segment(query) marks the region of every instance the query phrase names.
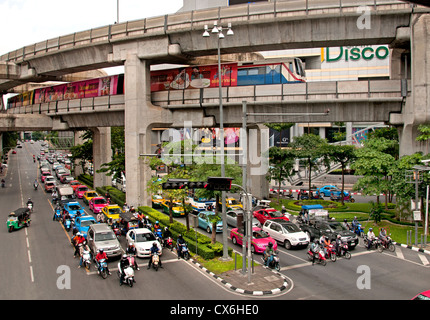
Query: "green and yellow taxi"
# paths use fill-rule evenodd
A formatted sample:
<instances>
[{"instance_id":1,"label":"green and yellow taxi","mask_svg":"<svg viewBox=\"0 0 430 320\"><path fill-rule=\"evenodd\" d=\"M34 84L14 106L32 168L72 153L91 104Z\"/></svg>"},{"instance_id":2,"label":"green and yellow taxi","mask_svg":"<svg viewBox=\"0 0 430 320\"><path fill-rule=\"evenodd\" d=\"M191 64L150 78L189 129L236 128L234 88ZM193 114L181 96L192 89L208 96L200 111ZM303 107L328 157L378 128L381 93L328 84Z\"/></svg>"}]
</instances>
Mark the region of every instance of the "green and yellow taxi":
<instances>
[{"instance_id":1,"label":"green and yellow taxi","mask_svg":"<svg viewBox=\"0 0 430 320\"><path fill-rule=\"evenodd\" d=\"M156 194L152 196L152 207L155 208L162 208L162 203L164 199L164 197L162 195Z\"/></svg>"},{"instance_id":2,"label":"green and yellow taxi","mask_svg":"<svg viewBox=\"0 0 430 320\"><path fill-rule=\"evenodd\" d=\"M180 201L173 200L172 212L172 216L175 217L180 217L185 215L184 209ZM166 199L161 202L161 207L164 213L168 214L170 213L169 210L171 200Z\"/></svg>"}]
</instances>

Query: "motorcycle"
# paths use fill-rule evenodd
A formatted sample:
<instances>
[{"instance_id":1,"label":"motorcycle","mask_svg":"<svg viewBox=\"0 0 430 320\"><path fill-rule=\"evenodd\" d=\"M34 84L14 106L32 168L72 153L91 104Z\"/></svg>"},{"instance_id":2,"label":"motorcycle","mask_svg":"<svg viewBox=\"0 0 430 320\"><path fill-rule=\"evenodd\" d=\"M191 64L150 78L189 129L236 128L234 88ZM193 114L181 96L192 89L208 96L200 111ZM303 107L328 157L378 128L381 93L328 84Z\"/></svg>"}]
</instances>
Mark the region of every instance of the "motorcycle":
<instances>
[{"instance_id":1,"label":"motorcycle","mask_svg":"<svg viewBox=\"0 0 430 320\"><path fill-rule=\"evenodd\" d=\"M361 223L358 223L355 228L355 230L353 226L351 229L351 231L357 234L358 236L363 237L364 235L364 229L362 227Z\"/></svg>"},{"instance_id":2,"label":"motorcycle","mask_svg":"<svg viewBox=\"0 0 430 320\"><path fill-rule=\"evenodd\" d=\"M184 259L184 260L188 260L190 257L190 253L186 243L184 243L181 247L181 254ZM179 257L179 252L178 254L178 259Z\"/></svg>"},{"instance_id":3,"label":"motorcycle","mask_svg":"<svg viewBox=\"0 0 430 320\"><path fill-rule=\"evenodd\" d=\"M347 259L351 259L351 253L349 252L349 248L347 243L345 242L340 245L340 255L339 253L338 257L342 257L342 256L346 258Z\"/></svg>"},{"instance_id":4,"label":"motorcycle","mask_svg":"<svg viewBox=\"0 0 430 320\"><path fill-rule=\"evenodd\" d=\"M155 236L160 243L162 238L162 233L161 229L156 229L154 233Z\"/></svg>"},{"instance_id":5,"label":"motorcycle","mask_svg":"<svg viewBox=\"0 0 430 320\"><path fill-rule=\"evenodd\" d=\"M61 219L61 209L55 209L54 214L53 220L58 221Z\"/></svg>"},{"instance_id":6,"label":"motorcycle","mask_svg":"<svg viewBox=\"0 0 430 320\"><path fill-rule=\"evenodd\" d=\"M278 256L277 255L278 252L276 250L275 253L272 254L272 260L269 264L268 266L269 268L277 270L279 272L281 268L280 267L280 260ZM263 263L265 263L264 257L260 258L262 259Z\"/></svg>"},{"instance_id":7,"label":"motorcycle","mask_svg":"<svg viewBox=\"0 0 430 320\"><path fill-rule=\"evenodd\" d=\"M379 251L382 252L383 248L381 251L379 248L379 246L383 246L382 245L381 241L377 238L375 238L372 242L370 249L374 249ZM367 235L365 235L363 241L364 246L367 248L368 248L368 243L369 241Z\"/></svg>"},{"instance_id":8,"label":"motorcycle","mask_svg":"<svg viewBox=\"0 0 430 320\"><path fill-rule=\"evenodd\" d=\"M318 250L319 251L315 253L309 248L308 252L307 253L308 259L311 261L313 261L314 254L318 254L317 261L319 263L325 266L327 262L325 257L323 249L319 248Z\"/></svg>"},{"instance_id":9,"label":"motorcycle","mask_svg":"<svg viewBox=\"0 0 430 320\"><path fill-rule=\"evenodd\" d=\"M336 262L337 258L335 247L331 244L327 247L326 248L326 256L325 254L326 259L330 259L329 258L334 262Z\"/></svg>"},{"instance_id":10,"label":"motorcycle","mask_svg":"<svg viewBox=\"0 0 430 320\"><path fill-rule=\"evenodd\" d=\"M85 249L82 253L82 262L84 267L88 269L90 269L91 263L91 256L90 251L86 250Z\"/></svg>"},{"instance_id":11,"label":"motorcycle","mask_svg":"<svg viewBox=\"0 0 430 320\"><path fill-rule=\"evenodd\" d=\"M384 241L380 239L380 245L378 246L378 250L379 252L383 252L384 249L388 249L390 252L394 252L395 250L395 246L392 242L392 240L391 238L387 236L385 241Z\"/></svg>"},{"instance_id":12,"label":"motorcycle","mask_svg":"<svg viewBox=\"0 0 430 320\"><path fill-rule=\"evenodd\" d=\"M134 274L134 270L131 266L127 266L123 271L124 271L124 278L122 279L122 283L127 284L131 287L133 287L133 285L135 282ZM121 268L120 263L119 261L118 266L117 276L121 279Z\"/></svg>"},{"instance_id":13,"label":"motorcycle","mask_svg":"<svg viewBox=\"0 0 430 320\"><path fill-rule=\"evenodd\" d=\"M27 203L27 207L30 211L32 214L33 210L33 204L31 203Z\"/></svg>"},{"instance_id":14,"label":"motorcycle","mask_svg":"<svg viewBox=\"0 0 430 320\"><path fill-rule=\"evenodd\" d=\"M34 183L34 185L33 186L36 191L37 191L38 187L38 183Z\"/></svg>"},{"instance_id":15,"label":"motorcycle","mask_svg":"<svg viewBox=\"0 0 430 320\"><path fill-rule=\"evenodd\" d=\"M98 263L98 266L95 267L98 269L100 276L104 279L106 279L107 278L109 274L107 270L107 263L105 259L101 259Z\"/></svg>"},{"instance_id":16,"label":"motorcycle","mask_svg":"<svg viewBox=\"0 0 430 320\"><path fill-rule=\"evenodd\" d=\"M172 252L173 248L173 239L171 237L167 237L169 238L164 239L163 243L163 247L166 247L169 248Z\"/></svg>"},{"instance_id":17,"label":"motorcycle","mask_svg":"<svg viewBox=\"0 0 430 320\"><path fill-rule=\"evenodd\" d=\"M1 184L2 188L5 188L5 181L3 180L2 179Z\"/></svg>"},{"instance_id":18,"label":"motorcycle","mask_svg":"<svg viewBox=\"0 0 430 320\"><path fill-rule=\"evenodd\" d=\"M159 265L159 255L158 253L154 253L152 256L152 265L155 270L158 271Z\"/></svg>"},{"instance_id":19,"label":"motorcycle","mask_svg":"<svg viewBox=\"0 0 430 320\"><path fill-rule=\"evenodd\" d=\"M69 232L71 228L72 223L70 219L66 219L64 222L64 225L67 232Z\"/></svg>"},{"instance_id":20,"label":"motorcycle","mask_svg":"<svg viewBox=\"0 0 430 320\"><path fill-rule=\"evenodd\" d=\"M129 264L133 269L137 268L135 266L135 256L130 254L129 255L128 253L127 258L129 262Z\"/></svg>"}]
</instances>

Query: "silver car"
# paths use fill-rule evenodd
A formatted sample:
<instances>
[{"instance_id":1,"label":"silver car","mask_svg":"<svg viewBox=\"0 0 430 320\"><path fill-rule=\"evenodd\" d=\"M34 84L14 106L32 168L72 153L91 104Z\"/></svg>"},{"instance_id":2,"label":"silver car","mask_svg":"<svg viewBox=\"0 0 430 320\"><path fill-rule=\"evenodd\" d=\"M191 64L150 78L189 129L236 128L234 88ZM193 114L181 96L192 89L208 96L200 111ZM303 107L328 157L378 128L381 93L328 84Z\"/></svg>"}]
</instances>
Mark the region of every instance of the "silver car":
<instances>
[{"instance_id":1,"label":"silver car","mask_svg":"<svg viewBox=\"0 0 430 320\"><path fill-rule=\"evenodd\" d=\"M226 220L227 224L234 227L238 227L237 224L237 218L238 214L246 215L244 214L246 213L242 210L231 210L226 212ZM261 225L259 221L254 217L252 215L252 227L261 227Z\"/></svg>"},{"instance_id":2,"label":"silver car","mask_svg":"<svg viewBox=\"0 0 430 320\"><path fill-rule=\"evenodd\" d=\"M105 223L96 224L90 225L87 235L87 242L94 256L97 254L100 249L103 249L106 254L108 258L122 255L123 251L117 238L115 234L111 228Z\"/></svg>"}]
</instances>

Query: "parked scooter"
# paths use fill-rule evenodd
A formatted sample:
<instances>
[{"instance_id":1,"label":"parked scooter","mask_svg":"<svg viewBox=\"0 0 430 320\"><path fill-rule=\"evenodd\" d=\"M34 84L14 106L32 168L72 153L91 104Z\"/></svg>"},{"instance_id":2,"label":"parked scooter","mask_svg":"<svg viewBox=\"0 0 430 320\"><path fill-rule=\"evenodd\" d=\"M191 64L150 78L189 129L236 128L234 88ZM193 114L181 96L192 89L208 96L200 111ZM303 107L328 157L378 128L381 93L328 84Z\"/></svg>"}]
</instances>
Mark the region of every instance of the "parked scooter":
<instances>
[{"instance_id":1,"label":"parked scooter","mask_svg":"<svg viewBox=\"0 0 430 320\"><path fill-rule=\"evenodd\" d=\"M318 252L316 253L312 252L310 248L309 249L307 253L308 259L311 261L313 261L313 257L315 253L316 254L318 255L316 261L324 266L325 266L327 262L325 256L324 257L324 252L322 248L319 248Z\"/></svg>"}]
</instances>

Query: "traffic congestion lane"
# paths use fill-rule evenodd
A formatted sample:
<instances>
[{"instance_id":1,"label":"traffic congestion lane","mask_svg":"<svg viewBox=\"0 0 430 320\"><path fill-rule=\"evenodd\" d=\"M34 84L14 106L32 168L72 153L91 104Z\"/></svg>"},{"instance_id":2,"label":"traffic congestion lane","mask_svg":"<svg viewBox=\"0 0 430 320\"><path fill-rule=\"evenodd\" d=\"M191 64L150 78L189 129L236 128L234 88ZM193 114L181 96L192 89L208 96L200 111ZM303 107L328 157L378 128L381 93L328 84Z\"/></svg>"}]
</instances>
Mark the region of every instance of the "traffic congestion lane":
<instances>
[{"instance_id":1,"label":"traffic congestion lane","mask_svg":"<svg viewBox=\"0 0 430 320\"><path fill-rule=\"evenodd\" d=\"M26 236L24 232L17 232L13 234L21 239L13 242L16 259L12 261L13 266L19 264L20 268L11 268L12 275L2 283L7 283L11 288L8 295L4 294L6 299L127 299L202 299L206 300L215 299L236 299L240 298L216 284L205 274L196 270L190 262L186 262L177 259L176 255L168 251L162 255L164 268L158 271L145 269L149 259L137 259L141 270L136 272L136 285L132 288L120 287L116 272L118 260L109 261L109 266L112 270L112 275L105 280L98 276L93 266L89 272L82 268L78 268L79 260L73 257L74 250L69 242L71 233L65 231L59 222L52 221L53 209L50 202L51 196L40 189L34 192L32 185L33 176L29 172L36 172L32 162L31 152L26 155L31 161L23 159L23 163L27 162L31 166L20 169L29 171L21 184L22 192L11 192L11 198L27 198L27 194L32 193L32 199L35 203L34 222L28 229L28 239L31 252L31 265L34 270L33 282L28 271L30 263L24 263L27 258ZM6 237L7 230L2 230L1 234L5 239L4 243L8 243L11 239ZM11 261L2 261L3 267L9 266Z\"/></svg>"}]
</instances>

